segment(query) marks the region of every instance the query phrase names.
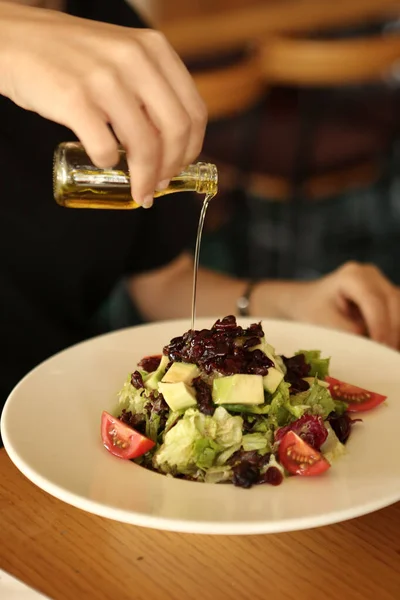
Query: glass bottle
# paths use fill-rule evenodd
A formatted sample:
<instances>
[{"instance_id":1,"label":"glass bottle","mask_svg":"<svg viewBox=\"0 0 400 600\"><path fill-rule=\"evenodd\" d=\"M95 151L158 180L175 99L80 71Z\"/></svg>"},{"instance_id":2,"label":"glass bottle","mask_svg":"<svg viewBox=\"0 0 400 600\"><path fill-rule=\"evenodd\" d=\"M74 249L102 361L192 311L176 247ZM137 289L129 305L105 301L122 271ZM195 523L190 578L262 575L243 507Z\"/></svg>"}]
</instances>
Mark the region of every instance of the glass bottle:
<instances>
[{"instance_id":1,"label":"glass bottle","mask_svg":"<svg viewBox=\"0 0 400 600\"><path fill-rule=\"evenodd\" d=\"M53 177L54 198L60 206L76 208L111 209L134 209L139 207L131 196L130 177L125 151L120 146L119 151L119 161L115 168L109 169L101 169L93 165L84 148L79 142L64 142L58 146L54 154ZM183 172L172 178L168 187L163 191L155 191L154 198L177 192L190 191L211 196L216 195L218 184L218 175L216 166L212 164L199 162L188 166Z\"/></svg>"}]
</instances>

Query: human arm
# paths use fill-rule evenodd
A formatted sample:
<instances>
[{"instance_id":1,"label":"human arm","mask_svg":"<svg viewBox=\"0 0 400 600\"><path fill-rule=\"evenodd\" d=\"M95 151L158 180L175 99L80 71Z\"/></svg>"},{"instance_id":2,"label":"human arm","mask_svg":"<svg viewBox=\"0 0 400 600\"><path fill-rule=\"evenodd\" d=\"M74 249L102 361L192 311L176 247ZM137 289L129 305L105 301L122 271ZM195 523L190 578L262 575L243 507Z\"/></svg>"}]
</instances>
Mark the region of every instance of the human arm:
<instances>
[{"instance_id":1,"label":"human arm","mask_svg":"<svg viewBox=\"0 0 400 600\"><path fill-rule=\"evenodd\" d=\"M255 287L250 304L250 312L252 316L288 319L309 322L359 334L366 334L376 340L397 348L400 344L400 292L374 266L348 263L332 273L315 281L301 282L262 281ZM134 276L128 282L128 289L132 299L145 318L149 320L158 320L190 317L193 274L193 261L188 255L182 255L166 267L152 272ZM236 313L236 301L246 288L246 282L200 267L198 281L197 316L220 316Z\"/></svg>"}]
</instances>

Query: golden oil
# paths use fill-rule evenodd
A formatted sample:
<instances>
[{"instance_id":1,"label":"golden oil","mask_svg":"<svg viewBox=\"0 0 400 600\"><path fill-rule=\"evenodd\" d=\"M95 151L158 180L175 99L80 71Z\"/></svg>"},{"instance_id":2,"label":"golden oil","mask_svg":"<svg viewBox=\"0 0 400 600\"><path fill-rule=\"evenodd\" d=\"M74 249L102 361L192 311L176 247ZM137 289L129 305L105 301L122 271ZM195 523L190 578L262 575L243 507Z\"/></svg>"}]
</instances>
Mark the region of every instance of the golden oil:
<instances>
[{"instance_id":1,"label":"golden oil","mask_svg":"<svg viewBox=\"0 0 400 600\"><path fill-rule=\"evenodd\" d=\"M134 209L140 207L131 196L130 177L126 154L123 148L119 147L119 161L115 168L109 169L101 169L94 166L80 142L64 142L58 146L54 154L53 175L53 187L55 200L59 205L70 208L109 209ZM154 198L178 192L193 192L213 196L217 193L218 183L218 175L216 167L212 164L200 162L190 165L175 177L171 179L169 186L165 190L155 191Z\"/></svg>"}]
</instances>

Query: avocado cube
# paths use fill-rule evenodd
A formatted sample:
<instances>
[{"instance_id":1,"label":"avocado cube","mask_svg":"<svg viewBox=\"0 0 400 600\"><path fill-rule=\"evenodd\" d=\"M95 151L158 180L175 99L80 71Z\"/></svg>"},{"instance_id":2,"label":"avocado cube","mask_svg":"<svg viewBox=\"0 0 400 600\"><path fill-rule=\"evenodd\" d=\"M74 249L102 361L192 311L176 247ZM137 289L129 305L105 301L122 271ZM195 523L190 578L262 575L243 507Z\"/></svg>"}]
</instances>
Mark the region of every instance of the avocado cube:
<instances>
[{"instance_id":1,"label":"avocado cube","mask_svg":"<svg viewBox=\"0 0 400 600\"><path fill-rule=\"evenodd\" d=\"M263 378L263 384L264 388L268 393L273 394L276 390L284 377L283 373L275 367L270 367L267 374Z\"/></svg>"},{"instance_id":2,"label":"avocado cube","mask_svg":"<svg viewBox=\"0 0 400 600\"><path fill-rule=\"evenodd\" d=\"M158 390L163 396L166 402L172 411L184 410L197 405L195 390L183 382L167 383L160 382L158 386Z\"/></svg>"},{"instance_id":3,"label":"avocado cube","mask_svg":"<svg viewBox=\"0 0 400 600\"><path fill-rule=\"evenodd\" d=\"M161 381L165 383L185 382L187 385L191 385L193 379L200 375L200 370L195 364L179 362L174 362L169 369L165 374Z\"/></svg>"},{"instance_id":4,"label":"avocado cube","mask_svg":"<svg viewBox=\"0 0 400 600\"><path fill-rule=\"evenodd\" d=\"M215 404L239 404L256 405L264 403L264 398L263 377L259 375L236 374L231 376L215 378L213 382L212 398Z\"/></svg>"},{"instance_id":5,"label":"avocado cube","mask_svg":"<svg viewBox=\"0 0 400 600\"><path fill-rule=\"evenodd\" d=\"M157 390L158 385L165 373L165 370L169 362L169 358L167 356L163 355L157 370L149 374L145 377L144 382L145 388L152 390Z\"/></svg>"}]
</instances>

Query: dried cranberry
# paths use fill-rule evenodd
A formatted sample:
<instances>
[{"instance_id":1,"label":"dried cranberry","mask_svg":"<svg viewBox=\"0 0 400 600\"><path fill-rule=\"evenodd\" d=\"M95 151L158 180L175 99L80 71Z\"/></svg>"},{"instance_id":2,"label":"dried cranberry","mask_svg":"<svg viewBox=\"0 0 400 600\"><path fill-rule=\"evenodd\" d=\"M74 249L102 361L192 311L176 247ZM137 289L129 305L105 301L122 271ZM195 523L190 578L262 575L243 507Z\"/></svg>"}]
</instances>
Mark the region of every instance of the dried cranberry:
<instances>
[{"instance_id":1,"label":"dried cranberry","mask_svg":"<svg viewBox=\"0 0 400 600\"><path fill-rule=\"evenodd\" d=\"M248 336L260 338L264 337L264 333L263 331L261 322L257 322L259 323L254 323L249 326L248 328L243 331L243 336Z\"/></svg>"},{"instance_id":2,"label":"dried cranberry","mask_svg":"<svg viewBox=\"0 0 400 600\"><path fill-rule=\"evenodd\" d=\"M205 373L209 374L216 371L226 376L237 374L255 374L266 375L273 363L259 350L252 351L248 349L258 344L263 335L261 324L253 324L247 329L249 340L245 340L243 347L235 345L235 338L243 336L244 329L237 325L235 316L229 316L216 322L210 330L206 329L199 331L195 330L186 332L181 337L173 338L168 346L164 347L164 352L172 361L176 361L193 363L200 367Z\"/></svg>"},{"instance_id":3,"label":"dried cranberry","mask_svg":"<svg viewBox=\"0 0 400 600\"><path fill-rule=\"evenodd\" d=\"M235 486L242 487L247 489L257 482L259 477L259 470L257 467L246 461L243 461L233 468L233 477L232 481Z\"/></svg>"},{"instance_id":4,"label":"dried cranberry","mask_svg":"<svg viewBox=\"0 0 400 600\"><path fill-rule=\"evenodd\" d=\"M156 371L160 363L161 359L161 355L155 355L153 356L148 356L143 358L138 364L138 366L145 370L148 373Z\"/></svg>"},{"instance_id":5,"label":"dried cranberry","mask_svg":"<svg viewBox=\"0 0 400 600\"><path fill-rule=\"evenodd\" d=\"M244 349L248 349L258 345L260 344L260 338L256 337L251 337L247 339L246 339L242 346Z\"/></svg>"},{"instance_id":6,"label":"dried cranberry","mask_svg":"<svg viewBox=\"0 0 400 600\"><path fill-rule=\"evenodd\" d=\"M283 476L281 472L277 467L272 466L267 469L266 473L262 475L259 479L258 484L269 484L275 486L280 485L283 480Z\"/></svg>"},{"instance_id":7,"label":"dried cranberry","mask_svg":"<svg viewBox=\"0 0 400 600\"><path fill-rule=\"evenodd\" d=\"M226 331L230 329L233 330L237 328L236 316L232 315L228 315L230 316L227 316L222 319L218 319L214 324L212 328L214 330Z\"/></svg>"},{"instance_id":8,"label":"dried cranberry","mask_svg":"<svg viewBox=\"0 0 400 600\"><path fill-rule=\"evenodd\" d=\"M137 389L144 387L144 384L142 376L139 372L140 371L136 371L131 374L131 385Z\"/></svg>"},{"instance_id":9,"label":"dried cranberry","mask_svg":"<svg viewBox=\"0 0 400 600\"><path fill-rule=\"evenodd\" d=\"M196 397L199 410L204 414L212 416L214 414L215 408L214 403L213 405L211 390L207 383L200 378L202 377L198 377L192 380L192 385L194 386L196 393Z\"/></svg>"},{"instance_id":10,"label":"dried cranberry","mask_svg":"<svg viewBox=\"0 0 400 600\"><path fill-rule=\"evenodd\" d=\"M268 373L268 369L273 366L273 362L260 350L254 350L247 358L248 362L247 363L246 372L250 374L255 374L264 376Z\"/></svg>"}]
</instances>

